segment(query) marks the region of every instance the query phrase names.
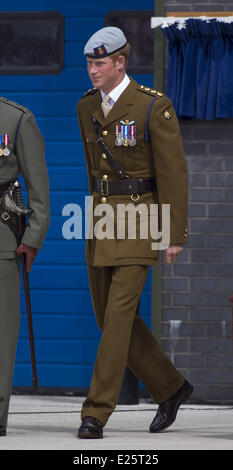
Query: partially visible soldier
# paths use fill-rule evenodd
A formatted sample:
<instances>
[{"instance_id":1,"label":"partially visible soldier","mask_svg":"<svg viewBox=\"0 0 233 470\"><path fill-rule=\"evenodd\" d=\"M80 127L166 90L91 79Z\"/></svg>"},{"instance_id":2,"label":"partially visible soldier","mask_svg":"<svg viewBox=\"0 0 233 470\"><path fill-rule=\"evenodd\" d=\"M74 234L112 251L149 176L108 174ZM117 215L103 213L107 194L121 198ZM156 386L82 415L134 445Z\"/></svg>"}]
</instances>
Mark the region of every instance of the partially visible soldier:
<instances>
[{"instance_id":1,"label":"partially visible soldier","mask_svg":"<svg viewBox=\"0 0 233 470\"><path fill-rule=\"evenodd\" d=\"M26 270L30 271L34 260L43 243L49 224L49 183L47 169L44 154L44 140L32 114L28 109L5 98L0 98L0 202L3 195L20 174L23 176L28 196L28 206L31 210L26 228L21 242L17 245L15 233L14 214L8 210L8 213L0 203L0 437L6 435L9 405L20 319L20 255L25 252L26 258Z\"/></svg>"}]
</instances>

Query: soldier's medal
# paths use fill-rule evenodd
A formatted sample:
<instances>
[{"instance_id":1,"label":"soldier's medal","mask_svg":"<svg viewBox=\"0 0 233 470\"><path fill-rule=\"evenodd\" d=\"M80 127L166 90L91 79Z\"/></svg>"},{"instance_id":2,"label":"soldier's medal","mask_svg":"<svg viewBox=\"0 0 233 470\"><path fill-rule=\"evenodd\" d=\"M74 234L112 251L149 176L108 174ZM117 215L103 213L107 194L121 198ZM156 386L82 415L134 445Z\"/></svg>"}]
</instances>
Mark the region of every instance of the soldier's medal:
<instances>
[{"instance_id":1,"label":"soldier's medal","mask_svg":"<svg viewBox=\"0 0 233 470\"><path fill-rule=\"evenodd\" d=\"M129 144L129 127L128 125L124 125L123 128L123 136L124 134L123 142L123 146L127 147Z\"/></svg>"},{"instance_id":2,"label":"soldier's medal","mask_svg":"<svg viewBox=\"0 0 233 470\"><path fill-rule=\"evenodd\" d=\"M128 121L130 120L123 121L123 120L119 122L122 124L123 134L123 146L128 147L129 145L133 147L134 146L136 145L136 130L135 121Z\"/></svg>"},{"instance_id":3,"label":"soldier's medal","mask_svg":"<svg viewBox=\"0 0 233 470\"><path fill-rule=\"evenodd\" d=\"M130 125L130 138L129 143L131 147L132 145L132 147L136 145L136 126L134 125Z\"/></svg>"},{"instance_id":4,"label":"soldier's medal","mask_svg":"<svg viewBox=\"0 0 233 470\"><path fill-rule=\"evenodd\" d=\"M10 153L10 151L6 146L3 150L3 154L4 156L8 156Z\"/></svg>"},{"instance_id":5,"label":"soldier's medal","mask_svg":"<svg viewBox=\"0 0 233 470\"><path fill-rule=\"evenodd\" d=\"M123 126L117 125L116 128L116 135L115 144L118 146L122 146L123 144Z\"/></svg>"},{"instance_id":6,"label":"soldier's medal","mask_svg":"<svg viewBox=\"0 0 233 470\"><path fill-rule=\"evenodd\" d=\"M3 143L5 146L5 148L3 150L3 154L4 156L8 156L10 153L10 151L8 147L9 143L9 136L8 134L4 134L3 137Z\"/></svg>"}]
</instances>

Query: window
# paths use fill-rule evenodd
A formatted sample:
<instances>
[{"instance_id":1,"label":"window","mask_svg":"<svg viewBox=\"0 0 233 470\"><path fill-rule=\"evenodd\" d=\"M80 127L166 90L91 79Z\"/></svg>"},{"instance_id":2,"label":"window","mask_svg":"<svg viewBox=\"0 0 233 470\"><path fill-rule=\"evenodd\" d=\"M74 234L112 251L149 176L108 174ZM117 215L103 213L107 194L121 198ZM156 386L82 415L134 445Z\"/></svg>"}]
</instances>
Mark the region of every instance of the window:
<instances>
[{"instance_id":1,"label":"window","mask_svg":"<svg viewBox=\"0 0 233 470\"><path fill-rule=\"evenodd\" d=\"M153 73L153 50L154 32L151 28L150 21L154 14L152 10L120 11L112 11L107 14L105 18L105 26L115 26L121 28L132 47L128 65L128 71L131 73Z\"/></svg>"},{"instance_id":2,"label":"window","mask_svg":"<svg viewBox=\"0 0 233 470\"><path fill-rule=\"evenodd\" d=\"M25 13L0 13L0 74L53 74L58 73L63 69L64 55L64 25L63 16L58 12L47 12Z\"/></svg>"}]
</instances>

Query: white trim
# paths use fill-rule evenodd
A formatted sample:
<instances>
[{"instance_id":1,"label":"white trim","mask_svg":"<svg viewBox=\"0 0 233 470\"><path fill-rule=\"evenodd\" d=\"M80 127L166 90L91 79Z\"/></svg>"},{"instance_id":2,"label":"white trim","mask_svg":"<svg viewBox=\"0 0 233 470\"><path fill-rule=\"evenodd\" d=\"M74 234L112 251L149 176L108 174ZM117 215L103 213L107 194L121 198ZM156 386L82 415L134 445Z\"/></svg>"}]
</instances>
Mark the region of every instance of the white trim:
<instances>
[{"instance_id":1,"label":"white trim","mask_svg":"<svg viewBox=\"0 0 233 470\"><path fill-rule=\"evenodd\" d=\"M178 23L178 28L182 28L185 27L185 22L189 19L200 19L204 21L208 21L214 19L218 20L220 22L229 23L233 22L233 16L220 17L194 16L190 16L186 17L152 17L151 20L151 29L156 28L160 26L163 28L167 27L175 23Z\"/></svg>"}]
</instances>

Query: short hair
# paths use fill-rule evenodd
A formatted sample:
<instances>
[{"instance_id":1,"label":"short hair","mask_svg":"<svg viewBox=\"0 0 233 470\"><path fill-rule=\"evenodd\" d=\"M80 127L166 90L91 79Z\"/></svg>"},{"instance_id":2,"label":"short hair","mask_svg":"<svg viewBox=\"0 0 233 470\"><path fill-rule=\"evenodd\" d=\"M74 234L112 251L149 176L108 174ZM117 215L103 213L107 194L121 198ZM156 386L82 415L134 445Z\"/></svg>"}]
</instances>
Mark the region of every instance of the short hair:
<instances>
[{"instance_id":1,"label":"short hair","mask_svg":"<svg viewBox=\"0 0 233 470\"><path fill-rule=\"evenodd\" d=\"M131 49L131 45L127 42L127 44L120 50L108 56L114 61L115 63L119 56L123 55L125 58L125 66L127 67L129 57Z\"/></svg>"}]
</instances>

